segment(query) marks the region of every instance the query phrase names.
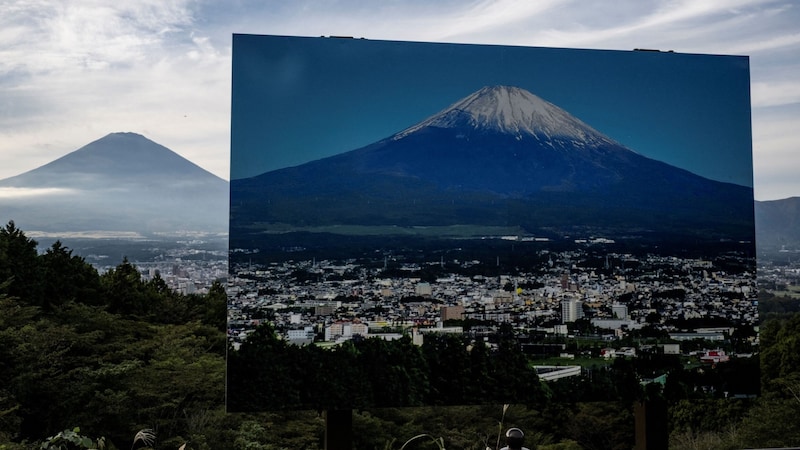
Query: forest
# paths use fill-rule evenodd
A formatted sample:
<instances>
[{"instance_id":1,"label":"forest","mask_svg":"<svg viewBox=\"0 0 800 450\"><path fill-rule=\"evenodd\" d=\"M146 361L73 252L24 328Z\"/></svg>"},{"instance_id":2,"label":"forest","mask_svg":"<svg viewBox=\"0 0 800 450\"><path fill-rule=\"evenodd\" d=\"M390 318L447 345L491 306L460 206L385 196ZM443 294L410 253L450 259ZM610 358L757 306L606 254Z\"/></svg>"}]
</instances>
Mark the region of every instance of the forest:
<instances>
[{"instance_id":1,"label":"forest","mask_svg":"<svg viewBox=\"0 0 800 450\"><path fill-rule=\"evenodd\" d=\"M226 406L226 297L224 284L218 281L206 295L184 295L171 291L158 276L145 282L136 267L125 259L102 275L59 241L41 252L36 242L10 222L0 229L0 449L56 448L259 449L324 448L324 413L319 410L256 412L230 412ZM500 448L503 444L498 435L511 426L525 430L527 447L533 449L631 449L634 445L633 404L650 397L666 400L672 449L723 449L796 446L800 441L800 344L800 316L787 299L761 295L760 304L768 311L760 327L761 395L756 398L729 399L719 392L699 392L679 379L668 381L666 386L641 388L632 365L648 363L621 359L614 371L588 373L584 379L529 386L536 394L511 405L375 407L353 407L353 449L398 449L412 436L428 435L405 448ZM395 382L414 378L412 373L372 373L371 377L384 377L385 395L433 395L427 387ZM275 345L269 326L262 328L249 351L264 352L264 346ZM378 344L367 343L365 348L345 347L337 351L372 352L370 358L387 357ZM461 360L439 362L453 370L482 370ZM576 389L593 389L592 402L574 401ZM498 378L503 373L485 366L482 371ZM247 374L257 381L259 369Z\"/></svg>"}]
</instances>

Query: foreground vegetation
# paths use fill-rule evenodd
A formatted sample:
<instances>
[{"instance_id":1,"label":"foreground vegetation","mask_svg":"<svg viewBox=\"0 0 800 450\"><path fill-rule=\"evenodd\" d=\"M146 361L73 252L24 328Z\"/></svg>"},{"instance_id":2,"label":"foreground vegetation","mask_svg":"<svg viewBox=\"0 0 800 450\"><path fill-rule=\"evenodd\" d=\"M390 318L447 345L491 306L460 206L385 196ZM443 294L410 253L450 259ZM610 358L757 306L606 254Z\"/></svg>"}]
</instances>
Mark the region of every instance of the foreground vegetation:
<instances>
[{"instance_id":1,"label":"foreground vegetation","mask_svg":"<svg viewBox=\"0 0 800 450\"><path fill-rule=\"evenodd\" d=\"M244 449L323 448L324 418L319 411L248 414L227 413L225 409L226 297L222 284L216 283L207 295L183 295L170 291L159 277L144 282L134 266L124 259L115 269L101 274L58 242L39 255L36 242L10 223L0 230L0 449L45 448L88 448L102 444L107 448L148 447L166 449ZM354 449L399 449L408 438L422 434L443 438L446 448L482 449L498 446L498 433L512 425L527 431L526 447L544 449L629 449L633 447L633 401L642 396L634 380L621 380L612 387L579 379L548 385L549 394L528 405L499 405L370 409L353 411ZM672 449L713 449L800 445L800 378L800 318L785 298L761 298L762 304L781 304L780 310L772 308L761 328L762 395L756 399L726 399L722 394L681 390L680 382L663 391L651 389L647 395L667 397ZM588 388L596 389L596 403L574 403L568 393ZM630 386L630 397L616 400L602 398L604 392ZM412 448L437 448L435 440L417 440Z\"/></svg>"}]
</instances>

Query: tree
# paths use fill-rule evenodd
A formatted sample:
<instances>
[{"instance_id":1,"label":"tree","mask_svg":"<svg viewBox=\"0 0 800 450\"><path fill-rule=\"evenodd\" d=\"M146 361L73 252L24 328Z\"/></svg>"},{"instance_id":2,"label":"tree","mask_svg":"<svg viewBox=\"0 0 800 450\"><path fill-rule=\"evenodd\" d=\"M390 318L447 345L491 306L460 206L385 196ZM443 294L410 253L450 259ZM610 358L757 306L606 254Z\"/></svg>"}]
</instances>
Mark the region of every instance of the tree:
<instances>
[{"instance_id":1,"label":"tree","mask_svg":"<svg viewBox=\"0 0 800 450\"><path fill-rule=\"evenodd\" d=\"M215 281L210 288L208 294L204 296L202 319L203 323L213 326L218 330L224 332L227 327L227 294L224 287L219 281Z\"/></svg>"},{"instance_id":2,"label":"tree","mask_svg":"<svg viewBox=\"0 0 800 450\"><path fill-rule=\"evenodd\" d=\"M380 338L373 338L365 339L355 345L364 379L369 381L371 385L372 396L375 406L414 406L424 404L427 398L429 389L426 364L419 348L413 344L410 338L406 336L399 340L388 342Z\"/></svg>"},{"instance_id":3,"label":"tree","mask_svg":"<svg viewBox=\"0 0 800 450\"><path fill-rule=\"evenodd\" d=\"M440 335L430 334L425 336L422 348L423 354L428 366L428 376L431 394L428 403L435 404L463 404L466 396L474 397L481 394L472 390L473 385L483 387L482 385L476 385L471 372L470 357L464 340L459 336L447 334ZM479 370L482 365L477 363L474 369Z\"/></svg>"},{"instance_id":4,"label":"tree","mask_svg":"<svg viewBox=\"0 0 800 450\"><path fill-rule=\"evenodd\" d=\"M745 418L740 422L739 432L740 445L735 448L768 448L795 447L800 444L800 422L794 420L800 413L800 403L793 399L789 400L769 396L759 399L755 406L749 410Z\"/></svg>"},{"instance_id":5,"label":"tree","mask_svg":"<svg viewBox=\"0 0 800 450\"><path fill-rule=\"evenodd\" d=\"M37 256L37 242L26 237L24 232L16 227L12 220L6 226L0 229L0 282L9 281L10 283L7 288L7 295L30 304L40 306L42 296L39 287Z\"/></svg>"},{"instance_id":6,"label":"tree","mask_svg":"<svg viewBox=\"0 0 800 450\"><path fill-rule=\"evenodd\" d=\"M22 405L9 387L14 377L14 372L18 370L12 350L22 343L18 332L20 327L32 320L38 313L38 308L29 306L20 306L17 301L6 294L10 281L0 282L0 442L6 442L19 434L22 418L19 411Z\"/></svg>"},{"instance_id":7,"label":"tree","mask_svg":"<svg viewBox=\"0 0 800 450\"><path fill-rule=\"evenodd\" d=\"M572 416L566 426L568 436L580 444L581 448L589 450L612 449L629 449L633 447L634 441L634 419L632 409L629 403L594 402L577 404L577 413Z\"/></svg>"},{"instance_id":8,"label":"tree","mask_svg":"<svg viewBox=\"0 0 800 450\"><path fill-rule=\"evenodd\" d=\"M766 389L781 389L775 385L775 381L800 373L800 314L792 314L788 317L781 319L772 319L764 322L760 329L761 353L761 370L762 386Z\"/></svg>"},{"instance_id":9,"label":"tree","mask_svg":"<svg viewBox=\"0 0 800 450\"><path fill-rule=\"evenodd\" d=\"M56 241L38 260L42 296L41 305L46 311L70 301L76 301L92 305L97 305L101 302L100 289L100 278L96 270L81 257L72 254L72 250L62 245L60 241Z\"/></svg>"},{"instance_id":10,"label":"tree","mask_svg":"<svg viewBox=\"0 0 800 450\"><path fill-rule=\"evenodd\" d=\"M290 409L300 407L303 376L299 367L302 363L284 341L278 338L272 326L265 323L254 330L238 350L228 352L228 410L242 412L263 410L268 407L279 409Z\"/></svg>"},{"instance_id":11,"label":"tree","mask_svg":"<svg viewBox=\"0 0 800 450\"><path fill-rule=\"evenodd\" d=\"M143 317L153 305L148 305L146 301L146 297L144 293L145 287L145 283L141 280L141 276L137 269L125 257L122 263L115 268L109 270L102 276L101 280L104 291L104 295L110 312L120 314L126 316L136 316Z\"/></svg>"}]
</instances>

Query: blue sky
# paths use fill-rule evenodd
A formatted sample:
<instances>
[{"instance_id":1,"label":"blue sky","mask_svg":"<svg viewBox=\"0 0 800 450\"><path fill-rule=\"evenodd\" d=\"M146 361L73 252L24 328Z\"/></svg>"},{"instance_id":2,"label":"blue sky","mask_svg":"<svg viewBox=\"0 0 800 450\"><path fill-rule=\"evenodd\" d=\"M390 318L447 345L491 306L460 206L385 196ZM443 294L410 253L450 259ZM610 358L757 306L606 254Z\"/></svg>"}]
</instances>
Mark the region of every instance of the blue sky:
<instances>
[{"instance_id":1,"label":"blue sky","mask_svg":"<svg viewBox=\"0 0 800 450\"><path fill-rule=\"evenodd\" d=\"M749 72L748 57L644 52L404 42L368 40L239 35L234 37L232 151L231 178L240 178L354 149L386 137L420 121L486 85L510 85L522 87L564 109L637 152L717 180L752 186Z\"/></svg>"},{"instance_id":2,"label":"blue sky","mask_svg":"<svg viewBox=\"0 0 800 450\"><path fill-rule=\"evenodd\" d=\"M226 2L207 0L136 0L118 3L96 0L0 0L0 163L0 178L13 176L45 164L111 132L126 131L141 133L225 179L230 177L230 138L232 37L233 33L302 36L340 35L388 40L618 50L650 48L680 52L749 56L751 73L754 186L756 199L763 200L800 196L800 138L796 132L800 112L800 3L790 0L621 0L613 2L588 2L581 0L445 0L434 2L418 0L386 0L378 2L359 0L238 0ZM559 105L604 132L605 125L563 103ZM541 89L531 91L554 102Z\"/></svg>"}]
</instances>

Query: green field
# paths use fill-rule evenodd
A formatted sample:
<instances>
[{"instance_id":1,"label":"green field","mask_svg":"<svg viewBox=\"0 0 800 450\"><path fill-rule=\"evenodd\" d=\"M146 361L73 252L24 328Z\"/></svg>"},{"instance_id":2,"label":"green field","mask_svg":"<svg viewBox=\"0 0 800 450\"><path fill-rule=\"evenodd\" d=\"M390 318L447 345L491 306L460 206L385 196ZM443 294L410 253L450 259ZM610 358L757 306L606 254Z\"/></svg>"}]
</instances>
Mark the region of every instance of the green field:
<instances>
[{"instance_id":1,"label":"green field","mask_svg":"<svg viewBox=\"0 0 800 450\"><path fill-rule=\"evenodd\" d=\"M524 236L528 234L520 227L487 226L477 225L421 226L396 226L392 225L374 226L350 225L337 225L300 227L279 223L256 223L248 228L258 230L264 234L280 234L292 232L327 233L354 236L377 236L390 235L434 237L469 238L479 236Z\"/></svg>"},{"instance_id":2,"label":"green field","mask_svg":"<svg viewBox=\"0 0 800 450\"><path fill-rule=\"evenodd\" d=\"M780 296L787 297L795 299L800 299L800 286L787 286L786 290L773 291L775 296Z\"/></svg>"}]
</instances>

